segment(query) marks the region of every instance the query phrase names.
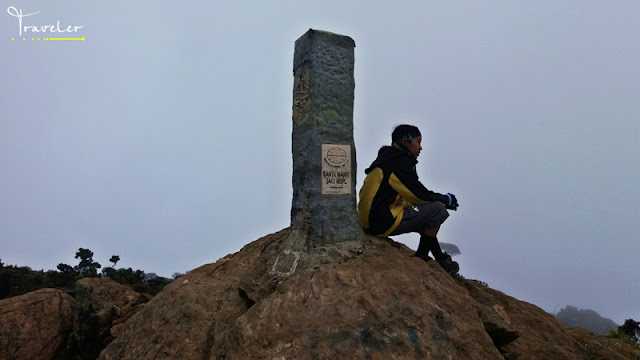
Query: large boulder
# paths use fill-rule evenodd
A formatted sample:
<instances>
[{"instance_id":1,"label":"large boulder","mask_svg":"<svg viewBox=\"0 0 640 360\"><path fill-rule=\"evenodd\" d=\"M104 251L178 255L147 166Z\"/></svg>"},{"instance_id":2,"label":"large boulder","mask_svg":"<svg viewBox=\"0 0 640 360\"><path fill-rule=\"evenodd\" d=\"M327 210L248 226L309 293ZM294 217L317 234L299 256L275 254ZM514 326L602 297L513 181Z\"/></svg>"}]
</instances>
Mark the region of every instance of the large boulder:
<instances>
[{"instance_id":1,"label":"large boulder","mask_svg":"<svg viewBox=\"0 0 640 360\"><path fill-rule=\"evenodd\" d=\"M52 359L71 331L73 326L73 310L75 302L71 296L59 290L53 289L42 289L22 295L0 300L0 359L15 360L27 359L34 360L47 360Z\"/></svg>"},{"instance_id":2,"label":"large boulder","mask_svg":"<svg viewBox=\"0 0 640 360\"><path fill-rule=\"evenodd\" d=\"M76 304L74 315L73 333L70 339L69 351L83 359L95 359L103 348L117 335L119 327L128 319L141 309L141 306L150 300L151 296L139 293L129 287L116 282L108 278L84 278L77 281L75 286Z\"/></svg>"},{"instance_id":3,"label":"large boulder","mask_svg":"<svg viewBox=\"0 0 640 360\"><path fill-rule=\"evenodd\" d=\"M405 246L387 239L368 237L366 241L301 251L295 230L286 230L264 237L246 246L239 252L194 270L170 284L124 325L120 333L100 354L100 359L420 359L588 359L584 349L554 317L536 306L512 298L475 281L451 277L434 262L425 262L411 256L412 251Z\"/></svg>"}]
</instances>

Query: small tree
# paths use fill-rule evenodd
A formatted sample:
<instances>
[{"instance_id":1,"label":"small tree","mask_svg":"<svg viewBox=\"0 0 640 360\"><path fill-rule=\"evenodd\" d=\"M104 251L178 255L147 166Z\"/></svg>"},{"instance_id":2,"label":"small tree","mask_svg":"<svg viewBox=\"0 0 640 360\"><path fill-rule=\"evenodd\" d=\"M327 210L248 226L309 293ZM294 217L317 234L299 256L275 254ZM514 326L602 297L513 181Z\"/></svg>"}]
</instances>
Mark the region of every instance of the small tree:
<instances>
[{"instance_id":1,"label":"small tree","mask_svg":"<svg viewBox=\"0 0 640 360\"><path fill-rule=\"evenodd\" d=\"M117 263L120 259L121 258L117 255L114 255L108 260L113 263L113 266L112 266L114 269Z\"/></svg>"},{"instance_id":2,"label":"small tree","mask_svg":"<svg viewBox=\"0 0 640 360\"><path fill-rule=\"evenodd\" d=\"M74 268L67 264L61 263L57 264L57 268L60 273L61 282L62 282L61 286L70 286L74 284L75 282L75 278L79 275L78 273Z\"/></svg>"},{"instance_id":3,"label":"small tree","mask_svg":"<svg viewBox=\"0 0 640 360\"><path fill-rule=\"evenodd\" d=\"M640 322L638 322L632 319L627 319L622 326L619 327L618 330L629 337L630 338L635 341L638 342L640 341Z\"/></svg>"},{"instance_id":4,"label":"small tree","mask_svg":"<svg viewBox=\"0 0 640 360\"><path fill-rule=\"evenodd\" d=\"M75 268L81 277L94 277L98 276L97 269L101 269L101 265L92 259L93 255L92 250L80 248L76 253L75 258L80 259L79 264Z\"/></svg>"},{"instance_id":5,"label":"small tree","mask_svg":"<svg viewBox=\"0 0 640 360\"><path fill-rule=\"evenodd\" d=\"M63 274L75 274L75 272L74 268L67 264L61 263L60 262L57 266L57 269Z\"/></svg>"}]
</instances>

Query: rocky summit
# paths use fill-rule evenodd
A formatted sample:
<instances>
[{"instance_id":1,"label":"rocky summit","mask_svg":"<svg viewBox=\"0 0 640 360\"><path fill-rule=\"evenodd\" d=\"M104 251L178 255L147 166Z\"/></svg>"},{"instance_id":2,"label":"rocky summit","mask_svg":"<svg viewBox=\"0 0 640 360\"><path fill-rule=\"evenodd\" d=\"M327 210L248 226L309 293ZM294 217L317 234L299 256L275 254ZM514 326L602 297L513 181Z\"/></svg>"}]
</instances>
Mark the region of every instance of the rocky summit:
<instances>
[{"instance_id":1,"label":"rocky summit","mask_svg":"<svg viewBox=\"0 0 640 360\"><path fill-rule=\"evenodd\" d=\"M344 243L326 248L302 251L294 230L286 229L248 244L239 252L198 268L174 281L122 326L118 335L100 354L100 359L433 359L592 359L606 352L594 353L594 341L576 337L552 316L536 306L513 298L473 280L449 276L434 262L425 262L413 257L410 249L389 239L369 237L364 242ZM638 359L640 352L625 344L619 344L627 353L611 348L605 358Z\"/></svg>"},{"instance_id":2,"label":"rocky summit","mask_svg":"<svg viewBox=\"0 0 640 360\"><path fill-rule=\"evenodd\" d=\"M537 307L487 287L485 283L447 275L435 261L425 262L412 256L412 250L392 240L368 237L363 241L343 242L325 247L310 247L302 230L286 229L248 244L241 251L200 267L177 279L152 298L107 279L81 279L76 283L75 298L57 290L45 289L0 301L0 359L101 359L105 360L192 359L474 359L640 359L640 350L620 340L596 335L584 329L566 329L556 318Z\"/></svg>"}]
</instances>

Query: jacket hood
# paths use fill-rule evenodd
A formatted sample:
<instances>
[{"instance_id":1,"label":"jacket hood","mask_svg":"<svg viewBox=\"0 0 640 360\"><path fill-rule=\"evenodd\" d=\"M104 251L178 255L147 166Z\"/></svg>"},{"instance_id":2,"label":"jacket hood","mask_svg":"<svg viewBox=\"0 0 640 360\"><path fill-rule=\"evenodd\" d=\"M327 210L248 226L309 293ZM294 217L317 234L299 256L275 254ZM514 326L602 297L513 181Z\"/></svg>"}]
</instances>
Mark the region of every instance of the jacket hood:
<instances>
[{"instance_id":1,"label":"jacket hood","mask_svg":"<svg viewBox=\"0 0 640 360\"><path fill-rule=\"evenodd\" d=\"M367 169L365 169L365 174L367 174L384 162L397 158L406 157L410 158L414 166L418 162L407 150L397 149L391 146L384 146L379 149L377 157Z\"/></svg>"}]
</instances>

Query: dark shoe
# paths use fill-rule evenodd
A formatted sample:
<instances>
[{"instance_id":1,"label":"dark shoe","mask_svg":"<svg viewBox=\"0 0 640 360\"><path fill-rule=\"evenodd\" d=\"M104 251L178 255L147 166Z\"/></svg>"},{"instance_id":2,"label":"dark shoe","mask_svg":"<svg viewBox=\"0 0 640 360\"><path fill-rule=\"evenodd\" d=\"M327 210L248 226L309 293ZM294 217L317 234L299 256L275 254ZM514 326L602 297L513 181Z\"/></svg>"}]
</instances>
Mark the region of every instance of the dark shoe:
<instances>
[{"instance_id":1,"label":"dark shoe","mask_svg":"<svg viewBox=\"0 0 640 360\"><path fill-rule=\"evenodd\" d=\"M438 264L448 273L451 275L454 275L458 273L459 269L459 264L451 259L451 255L450 257L446 252L442 258L437 260Z\"/></svg>"},{"instance_id":2,"label":"dark shoe","mask_svg":"<svg viewBox=\"0 0 640 360\"><path fill-rule=\"evenodd\" d=\"M417 252L411 257L416 257L426 262L432 261L433 259L426 254L418 254Z\"/></svg>"}]
</instances>

